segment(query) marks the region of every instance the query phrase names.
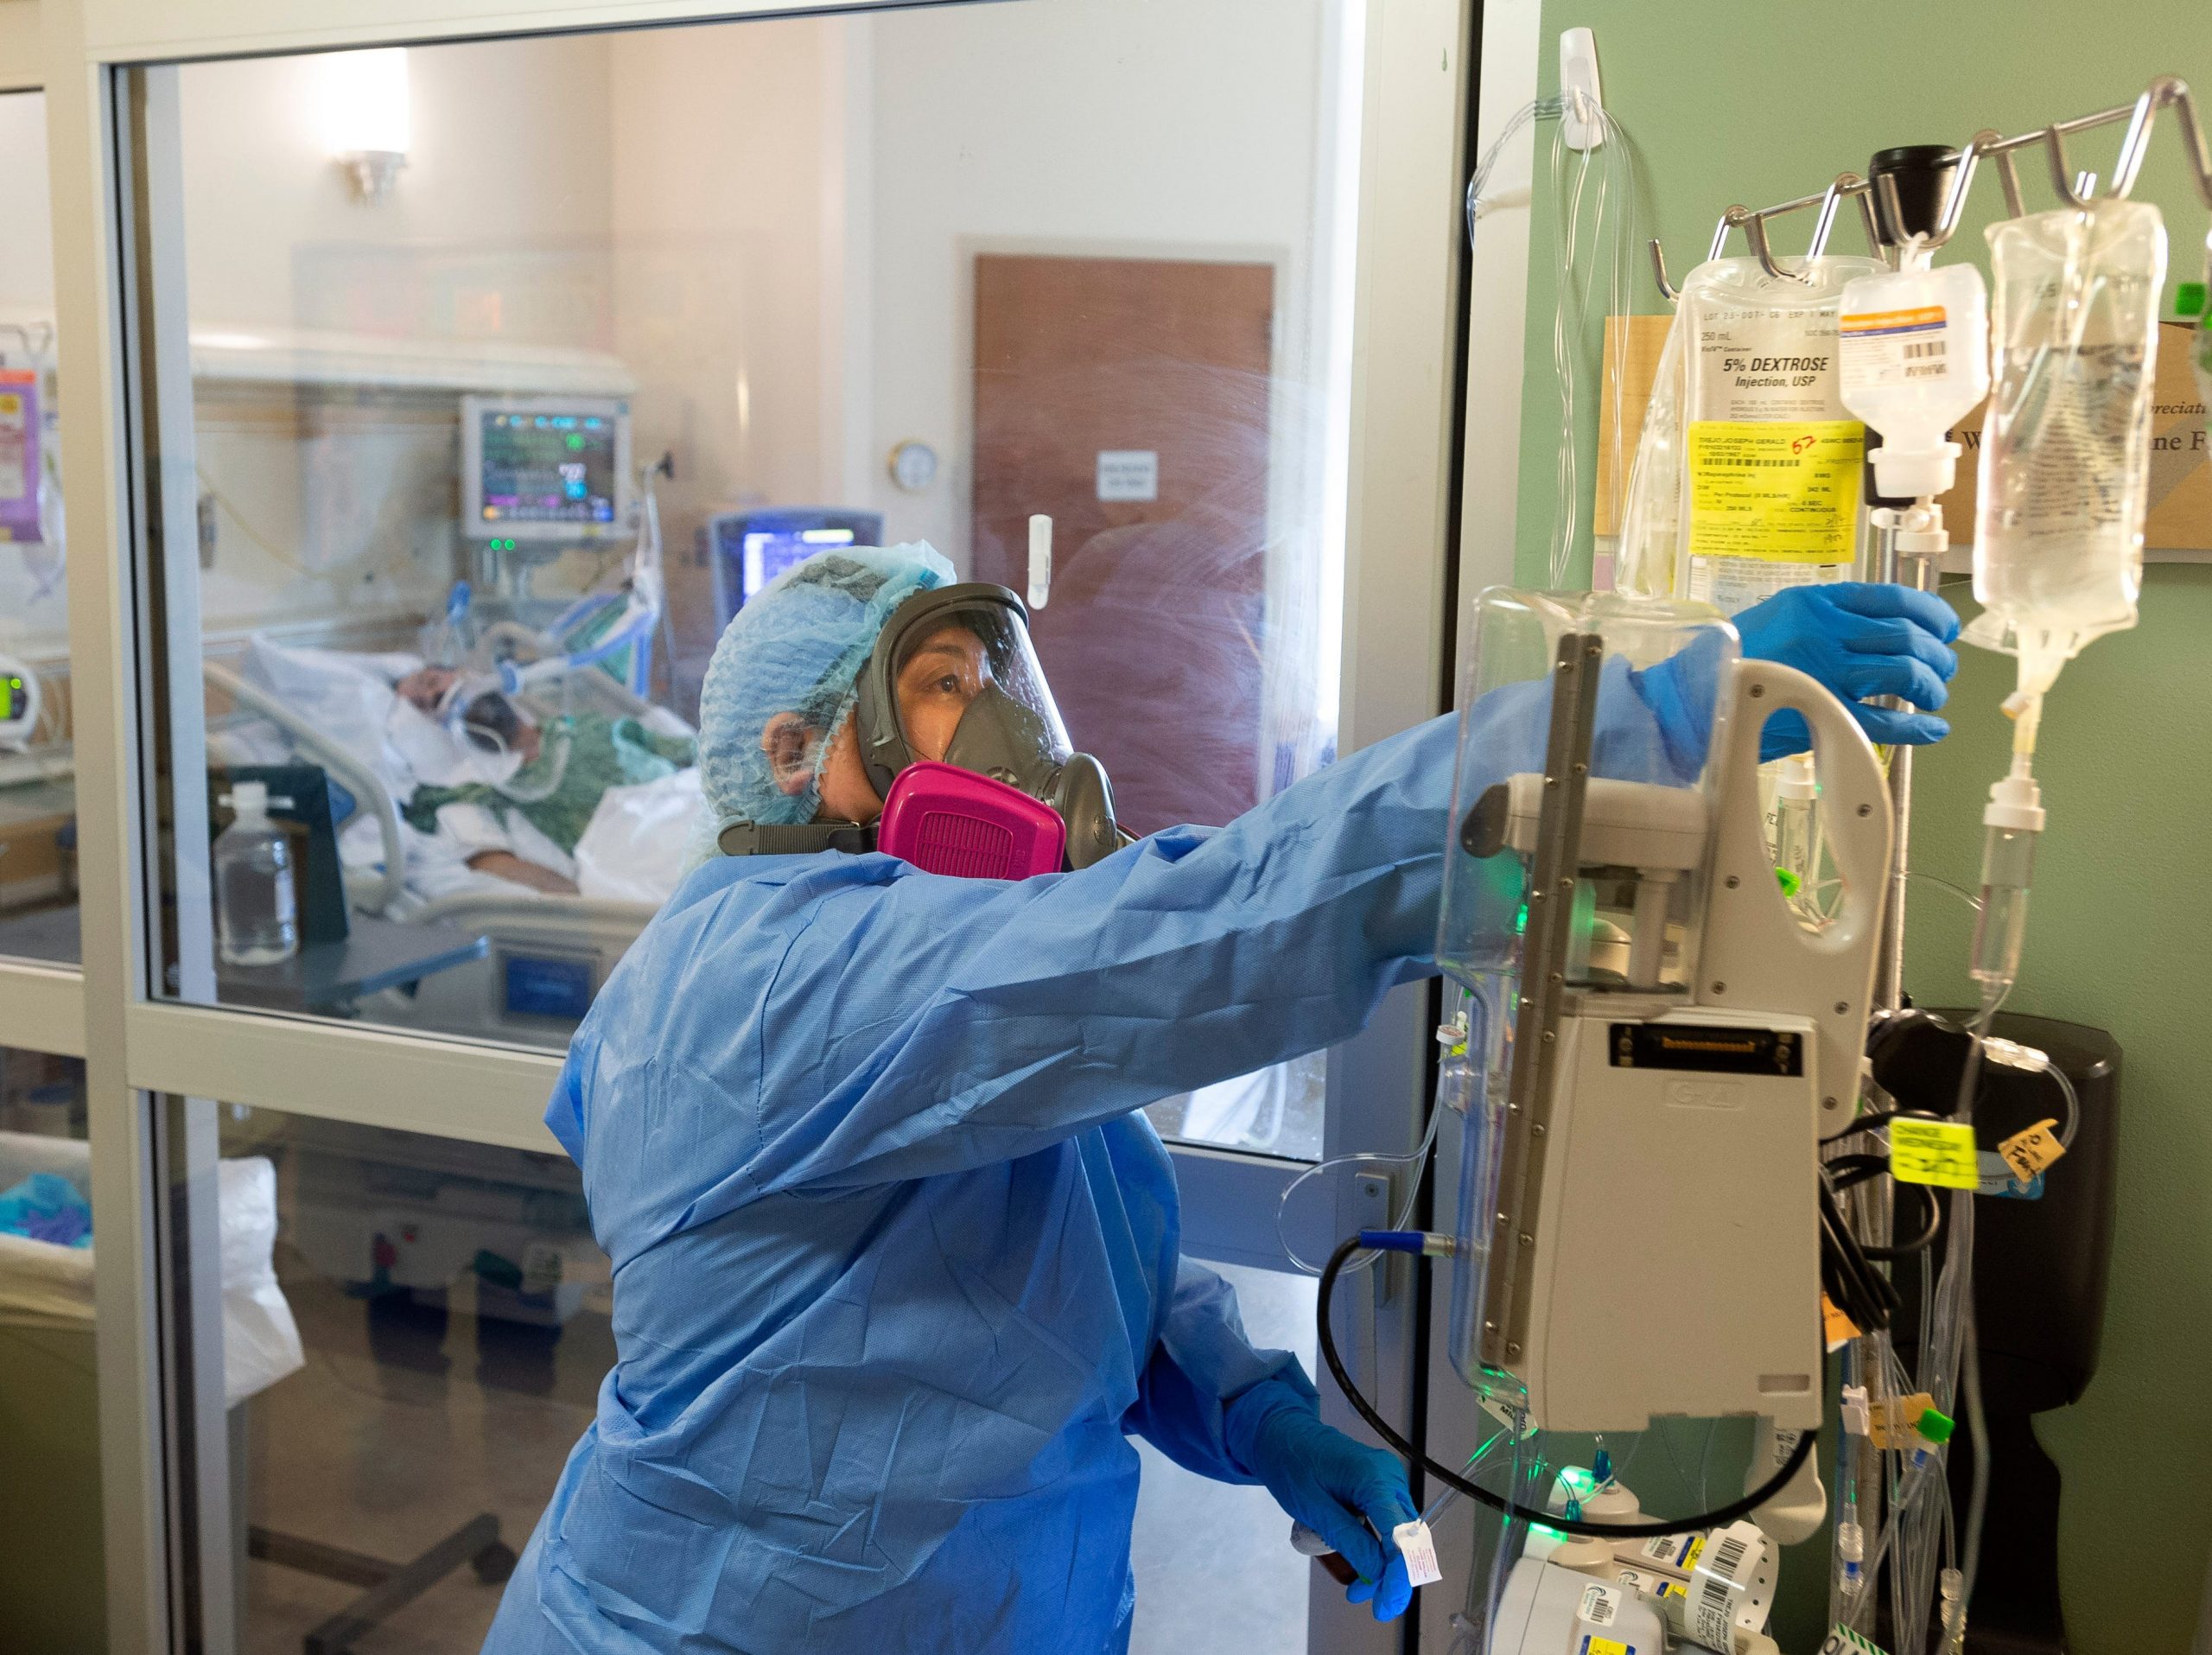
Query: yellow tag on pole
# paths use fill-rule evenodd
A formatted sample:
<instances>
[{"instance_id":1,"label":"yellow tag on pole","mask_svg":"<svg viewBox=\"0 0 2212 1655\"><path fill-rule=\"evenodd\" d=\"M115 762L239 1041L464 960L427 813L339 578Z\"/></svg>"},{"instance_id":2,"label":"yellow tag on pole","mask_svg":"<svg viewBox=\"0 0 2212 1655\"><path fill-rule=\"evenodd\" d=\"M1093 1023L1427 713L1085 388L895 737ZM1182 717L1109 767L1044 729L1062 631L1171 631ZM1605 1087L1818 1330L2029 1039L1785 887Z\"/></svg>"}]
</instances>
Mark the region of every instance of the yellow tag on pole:
<instances>
[{"instance_id":1,"label":"yellow tag on pole","mask_svg":"<svg viewBox=\"0 0 2212 1655\"><path fill-rule=\"evenodd\" d=\"M2031 1180L2066 1152L2055 1133L2056 1120L2044 1119L2003 1141L1999 1151L2024 1183Z\"/></svg>"},{"instance_id":2,"label":"yellow tag on pole","mask_svg":"<svg viewBox=\"0 0 2212 1655\"><path fill-rule=\"evenodd\" d=\"M1890 1124L1891 1176L1898 1181L1950 1188L1977 1190L1980 1183L1976 1143L1972 1126L1948 1122L1899 1118Z\"/></svg>"},{"instance_id":3,"label":"yellow tag on pole","mask_svg":"<svg viewBox=\"0 0 2212 1655\"><path fill-rule=\"evenodd\" d=\"M1833 1352L1861 1335L1861 1331L1847 1314L1840 1310L1824 1291L1820 1299L1825 1346L1827 1351Z\"/></svg>"}]
</instances>

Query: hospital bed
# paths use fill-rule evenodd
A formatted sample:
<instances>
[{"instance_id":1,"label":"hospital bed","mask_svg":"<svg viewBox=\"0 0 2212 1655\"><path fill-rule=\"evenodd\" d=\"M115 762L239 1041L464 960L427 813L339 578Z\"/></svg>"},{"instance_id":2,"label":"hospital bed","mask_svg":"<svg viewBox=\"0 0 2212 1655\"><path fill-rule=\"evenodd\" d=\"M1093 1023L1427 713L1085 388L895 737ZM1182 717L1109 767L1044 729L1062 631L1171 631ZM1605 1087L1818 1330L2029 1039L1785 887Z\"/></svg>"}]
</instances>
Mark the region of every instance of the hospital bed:
<instances>
[{"instance_id":1,"label":"hospital bed","mask_svg":"<svg viewBox=\"0 0 2212 1655\"><path fill-rule=\"evenodd\" d=\"M362 1017L431 1032L535 1044L563 1044L611 970L656 911L647 903L541 893L522 888L426 897L408 888L399 802L376 770L281 700L228 665L211 660L202 664L207 683L241 712L276 725L298 754L321 766L354 798L358 812L375 823L382 852L378 866L346 869L347 900L361 913L419 924L444 923L482 934L489 946L480 958L365 999L357 1008ZM602 672L583 672L574 679L586 704L613 716L653 719L665 714Z\"/></svg>"}]
</instances>

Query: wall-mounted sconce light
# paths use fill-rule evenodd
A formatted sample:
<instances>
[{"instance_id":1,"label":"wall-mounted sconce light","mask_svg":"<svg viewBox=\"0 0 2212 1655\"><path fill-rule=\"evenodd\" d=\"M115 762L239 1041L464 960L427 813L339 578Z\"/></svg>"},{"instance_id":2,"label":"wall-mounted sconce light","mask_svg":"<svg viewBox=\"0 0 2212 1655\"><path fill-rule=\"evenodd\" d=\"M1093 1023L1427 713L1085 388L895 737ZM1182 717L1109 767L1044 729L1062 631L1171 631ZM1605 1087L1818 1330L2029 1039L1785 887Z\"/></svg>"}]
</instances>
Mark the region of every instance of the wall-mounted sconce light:
<instances>
[{"instance_id":1,"label":"wall-mounted sconce light","mask_svg":"<svg viewBox=\"0 0 2212 1655\"><path fill-rule=\"evenodd\" d=\"M373 205L387 196L406 161L410 136L410 111L407 51L404 48L379 48L332 54L322 59L322 118L328 150L346 174L357 201Z\"/></svg>"}]
</instances>

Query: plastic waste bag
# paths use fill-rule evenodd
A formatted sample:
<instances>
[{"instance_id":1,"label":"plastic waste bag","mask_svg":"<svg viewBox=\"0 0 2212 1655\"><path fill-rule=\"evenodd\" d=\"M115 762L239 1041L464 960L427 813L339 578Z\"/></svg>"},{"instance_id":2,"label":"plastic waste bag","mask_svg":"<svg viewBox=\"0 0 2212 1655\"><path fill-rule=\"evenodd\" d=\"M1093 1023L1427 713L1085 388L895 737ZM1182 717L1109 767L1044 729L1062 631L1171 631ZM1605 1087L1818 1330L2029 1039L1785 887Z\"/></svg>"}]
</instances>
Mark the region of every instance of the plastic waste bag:
<instances>
[{"instance_id":1,"label":"plastic waste bag","mask_svg":"<svg viewBox=\"0 0 2212 1655\"><path fill-rule=\"evenodd\" d=\"M272 1162L264 1156L219 1162L219 1200L221 1288L223 1299L226 1403L232 1407L304 1365L304 1354L296 1323L277 1282L271 1258L277 1225L276 1173Z\"/></svg>"},{"instance_id":2,"label":"plastic waste bag","mask_svg":"<svg viewBox=\"0 0 2212 1655\"><path fill-rule=\"evenodd\" d=\"M658 780L611 788L603 795L574 853L578 888L583 896L643 902L658 907L673 893L687 869L686 857L705 807L698 768L693 766Z\"/></svg>"}]
</instances>

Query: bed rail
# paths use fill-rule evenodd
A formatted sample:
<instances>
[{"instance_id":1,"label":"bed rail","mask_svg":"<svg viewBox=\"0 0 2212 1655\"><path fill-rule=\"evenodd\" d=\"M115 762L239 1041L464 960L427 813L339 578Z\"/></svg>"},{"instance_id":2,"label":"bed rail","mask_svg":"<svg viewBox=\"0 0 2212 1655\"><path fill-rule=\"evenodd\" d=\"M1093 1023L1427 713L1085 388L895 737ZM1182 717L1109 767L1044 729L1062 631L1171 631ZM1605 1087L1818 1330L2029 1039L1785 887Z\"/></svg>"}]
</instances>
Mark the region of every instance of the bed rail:
<instances>
[{"instance_id":1,"label":"bed rail","mask_svg":"<svg viewBox=\"0 0 2212 1655\"><path fill-rule=\"evenodd\" d=\"M232 697L238 705L279 725L297 745L334 774L376 818L385 857L381 874L347 869L344 876L349 902L365 912L381 913L388 910L404 891L404 854L397 806L383 779L274 696L228 667L212 660L202 660L204 681Z\"/></svg>"}]
</instances>

